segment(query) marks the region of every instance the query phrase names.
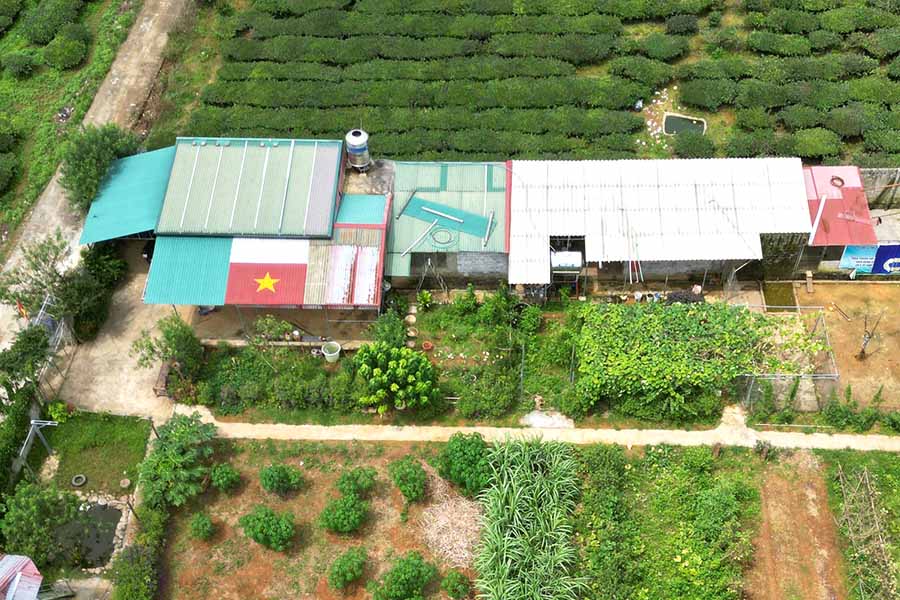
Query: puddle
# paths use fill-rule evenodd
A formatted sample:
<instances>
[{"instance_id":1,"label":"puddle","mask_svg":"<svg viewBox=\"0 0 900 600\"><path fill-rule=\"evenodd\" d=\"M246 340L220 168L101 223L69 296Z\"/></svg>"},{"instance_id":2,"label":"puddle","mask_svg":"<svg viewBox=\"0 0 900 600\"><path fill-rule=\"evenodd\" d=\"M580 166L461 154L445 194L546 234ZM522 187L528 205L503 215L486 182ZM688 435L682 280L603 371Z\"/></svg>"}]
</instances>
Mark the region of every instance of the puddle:
<instances>
[{"instance_id":1,"label":"puddle","mask_svg":"<svg viewBox=\"0 0 900 600\"><path fill-rule=\"evenodd\" d=\"M664 118L664 133L668 135L676 134L688 131L692 131L705 134L706 128L706 121L702 119L674 113L665 113Z\"/></svg>"}]
</instances>

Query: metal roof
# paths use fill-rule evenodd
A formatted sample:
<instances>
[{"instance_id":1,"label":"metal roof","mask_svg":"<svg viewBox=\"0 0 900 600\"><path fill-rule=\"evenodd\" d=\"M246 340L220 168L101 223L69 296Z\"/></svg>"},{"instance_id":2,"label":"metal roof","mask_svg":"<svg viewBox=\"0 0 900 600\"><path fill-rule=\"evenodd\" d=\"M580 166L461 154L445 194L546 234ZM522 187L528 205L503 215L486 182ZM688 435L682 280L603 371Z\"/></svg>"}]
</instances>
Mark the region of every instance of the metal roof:
<instances>
[{"instance_id":1,"label":"metal roof","mask_svg":"<svg viewBox=\"0 0 900 600\"><path fill-rule=\"evenodd\" d=\"M383 201L379 224L336 224L331 239L302 239L194 236L159 236L157 240L144 298L147 303L163 304L218 305L232 304L245 305L375 307L380 304L385 255L386 221L391 198L380 197Z\"/></svg>"},{"instance_id":2,"label":"metal roof","mask_svg":"<svg viewBox=\"0 0 900 600\"><path fill-rule=\"evenodd\" d=\"M98 194L91 204L80 239L80 244L89 244L154 230L160 215L176 151L173 146L158 150L135 155L115 161L107 172Z\"/></svg>"},{"instance_id":3,"label":"metal roof","mask_svg":"<svg viewBox=\"0 0 900 600\"><path fill-rule=\"evenodd\" d=\"M808 232L810 227L801 161L795 158L748 159L640 160L606 161L516 161L512 162L509 283L545 284L550 282L550 236L585 236L585 258L588 262L758 259L762 257L760 234Z\"/></svg>"},{"instance_id":4,"label":"metal roof","mask_svg":"<svg viewBox=\"0 0 900 600\"><path fill-rule=\"evenodd\" d=\"M859 168L855 166L816 166L803 168L811 224L814 226L821 202L825 202L811 245L821 246L872 245L879 243L876 234L870 214Z\"/></svg>"},{"instance_id":5,"label":"metal roof","mask_svg":"<svg viewBox=\"0 0 900 600\"><path fill-rule=\"evenodd\" d=\"M410 255L400 256L418 240L410 252L505 252L507 235L507 166L503 163L395 162L394 197L387 244L390 274L396 276L409 275ZM485 218L494 213L490 236L484 245L484 236L450 229L439 225L428 231L432 223L403 213L414 194L421 201L450 208L455 215L457 211L479 215Z\"/></svg>"},{"instance_id":6,"label":"metal roof","mask_svg":"<svg viewBox=\"0 0 900 600\"><path fill-rule=\"evenodd\" d=\"M143 301L149 304L202 305L218 306L224 305L233 238L188 236L158 236L156 241Z\"/></svg>"},{"instance_id":7,"label":"metal roof","mask_svg":"<svg viewBox=\"0 0 900 600\"><path fill-rule=\"evenodd\" d=\"M6 600L36 600L43 578L36 566L29 557L21 555L0 554L0 592Z\"/></svg>"},{"instance_id":8,"label":"metal roof","mask_svg":"<svg viewBox=\"0 0 900 600\"><path fill-rule=\"evenodd\" d=\"M341 199L337 216L334 222L344 224L378 225L385 222L385 211L387 204L387 198L383 195L344 194Z\"/></svg>"},{"instance_id":9,"label":"metal roof","mask_svg":"<svg viewBox=\"0 0 900 600\"><path fill-rule=\"evenodd\" d=\"M330 235L341 173L342 142L335 140L305 140L226 138L179 138L162 210L156 229L158 234L306 237L326 237Z\"/></svg>"}]
</instances>

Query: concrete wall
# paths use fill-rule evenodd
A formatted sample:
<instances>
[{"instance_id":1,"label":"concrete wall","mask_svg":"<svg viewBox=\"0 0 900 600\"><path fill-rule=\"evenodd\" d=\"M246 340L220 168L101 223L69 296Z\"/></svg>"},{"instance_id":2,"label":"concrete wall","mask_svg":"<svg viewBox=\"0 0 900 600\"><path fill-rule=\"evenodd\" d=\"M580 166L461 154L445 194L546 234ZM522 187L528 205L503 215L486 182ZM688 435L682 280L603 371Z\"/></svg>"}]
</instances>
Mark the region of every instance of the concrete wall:
<instances>
[{"instance_id":1,"label":"concrete wall","mask_svg":"<svg viewBox=\"0 0 900 600\"><path fill-rule=\"evenodd\" d=\"M888 209L900 206L900 168L871 168L869 169L861 169L862 178L870 208Z\"/></svg>"}]
</instances>

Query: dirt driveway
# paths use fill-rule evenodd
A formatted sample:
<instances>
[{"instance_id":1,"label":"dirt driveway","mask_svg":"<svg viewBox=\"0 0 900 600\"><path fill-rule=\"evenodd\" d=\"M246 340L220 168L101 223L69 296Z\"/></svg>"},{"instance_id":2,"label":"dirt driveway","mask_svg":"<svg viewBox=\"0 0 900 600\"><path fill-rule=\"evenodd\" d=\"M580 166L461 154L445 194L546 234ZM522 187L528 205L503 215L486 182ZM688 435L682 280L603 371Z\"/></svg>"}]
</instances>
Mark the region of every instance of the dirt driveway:
<instances>
[{"instance_id":1,"label":"dirt driveway","mask_svg":"<svg viewBox=\"0 0 900 600\"><path fill-rule=\"evenodd\" d=\"M761 490L761 524L754 546L754 564L745 578L745 597L749 600L845 600L847 596L843 559L838 545L837 531L828 503L827 491L822 469L814 455L808 451L797 451L781 464L771 466L765 476Z\"/></svg>"},{"instance_id":2,"label":"dirt driveway","mask_svg":"<svg viewBox=\"0 0 900 600\"><path fill-rule=\"evenodd\" d=\"M882 385L883 408L900 408L900 285L881 283L859 283L842 284L816 283L812 294L806 293L805 285L795 284L795 292L799 304L830 307L833 302L849 316L850 322L836 310L826 310L826 322L830 341L840 374L839 389L841 396L846 385L851 385L854 397L863 407L869 403ZM869 316L869 327L884 312L867 350L868 357L861 361L855 356L859 353L865 327L865 316Z\"/></svg>"},{"instance_id":3,"label":"dirt driveway","mask_svg":"<svg viewBox=\"0 0 900 600\"><path fill-rule=\"evenodd\" d=\"M129 353L132 342L139 336L142 329L152 328L158 319L171 313L171 307L164 305L147 305L140 300L149 268L140 255L143 242L126 243L124 254L128 260L130 273L127 281L115 294L109 316L96 340L78 347L60 392L61 399L81 409L97 412L104 411L123 415L152 416L157 423L167 420L173 411L170 399L157 397L152 390L158 373L158 369L140 369Z\"/></svg>"}]
</instances>

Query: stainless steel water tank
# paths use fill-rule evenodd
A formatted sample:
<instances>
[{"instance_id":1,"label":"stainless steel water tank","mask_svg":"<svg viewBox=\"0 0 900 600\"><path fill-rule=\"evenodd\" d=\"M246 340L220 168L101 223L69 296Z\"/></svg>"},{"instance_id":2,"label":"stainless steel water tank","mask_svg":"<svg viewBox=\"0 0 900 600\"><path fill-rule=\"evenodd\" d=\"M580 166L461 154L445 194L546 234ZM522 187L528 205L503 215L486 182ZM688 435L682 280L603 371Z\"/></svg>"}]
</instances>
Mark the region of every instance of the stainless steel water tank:
<instances>
[{"instance_id":1,"label":"stainless steel water tank","mask_svg":"<svg viewBox=\"0 0 900 600\"><path fill-rule=\"evenodd\" d=\"M371 160L368 149L368 134L361 129L353 129L346 134L345 139L349 166L365 172L371 165Z\"/></svg>"}]
</instances>

